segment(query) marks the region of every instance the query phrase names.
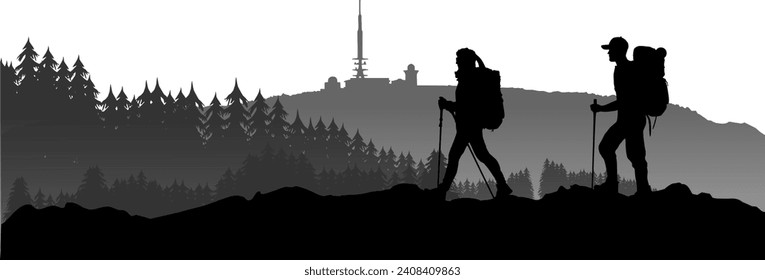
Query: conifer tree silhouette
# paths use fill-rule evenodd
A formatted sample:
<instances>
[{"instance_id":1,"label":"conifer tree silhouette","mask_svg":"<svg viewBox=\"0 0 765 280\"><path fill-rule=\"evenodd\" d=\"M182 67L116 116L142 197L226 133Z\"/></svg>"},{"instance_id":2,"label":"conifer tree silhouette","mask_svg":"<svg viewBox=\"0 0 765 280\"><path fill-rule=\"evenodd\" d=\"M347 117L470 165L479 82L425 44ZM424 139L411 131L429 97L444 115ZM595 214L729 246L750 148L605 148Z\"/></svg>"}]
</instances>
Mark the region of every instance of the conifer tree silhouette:
<instances>
[{"instance_id":1,"label":"conifer tree silhouette","mask_svg":"<svg viewBox=\"0 0 765 280\"><path fill-rule=\"evenodd\" d=\"M240 193L246 197L250 197L256 193L257 189L257 183L261 174L260 169L262 165L260 159L256 157L251 154L248 154L243 162L242 167L238 170L237 174L237 182L240 187Z\"/></svg>"},{"instance_id":2,"label":"conifer tree silhouette","mask_svg":"<svg viewBox=\"0 0 765 280\"><path fill-rule=\"evenodd\" d=\"M370 182L371 180L370 186L373 187L373 190L380 190L385 189L388 185L387 186L388 179L385 175L381 168L380 169L379 164L374 170L374 171L370 173Z\"/></svg>"},{"instance_id":3,"label":"conifer tree silhouette","mask_svg":"<svg viewBox=\"0 0 765 280\"><path fill-rule=\"evenodd\" d=\"M38 54L28 39L21 52L17 57L20 63L15 69L17 72L17 81L22 99L24 104L30 104L42 96L40 96L37 91L38 81L38 71L39 65L37 61Z\"/></svg>"},{"instance_id":4,"label":"conifer tree silhouette","mask_svg":"<svg viewBox=\"0 0 765 280\"><path fill-rule=\"evenodd\" d=\"M234 175L230 168L228 168L215 186L215 200L219 200L233 195L235 194L235 183Z\"/></svg>"},{"instance_id":5,"label":"conifer tree silhouette","mask_svg":"<svg viewBox=\"0 0 765 280\"><path fill-rule=\"evenodd\" d=\"M108 196L108 190L105 179L103 178L103 174L98 166L91 167L85 172L82 184L78 187L76 195L77 203L86 208L94 208L104 206L104 202Z\"/></svg>"},{"instance_id":6,"label":"conifer tree silhouette","mask_svg":"<svg viewBox=\"0 0 765 280\"><path fill-rule=\"evenodd\" d=\"M406 165L405 163L405 167L401 173L401 175L402 183L417 184L417 176L415 168L411 165Z\"/></svg>"},{"instance_id":7,"label":"conifer tree silhouette","mask_svg":"<svg viewBox=\"0 0 765 280\"><path fill-rule=\"evenodd\" d=\"M247 117L248 115L246 106L247 100L244 96L239 88L237 79L235 79L235 84L232 92L224 99L228 104L227 108L224 109L224 114L228 116L225 123L226 128L226 138L231 139L241 139L241 143L247 140L248 122Z\"/></svg>"},{"instance_id":8,"label":"conifer tree silhouette","mask_svg":"<svg viewBox=\"0 0 765 280\"><path fill-rule=\"evenodd\" d=\"M115 113L113 117L115 119L114 123L119 127L126 126L129 114L129 110L131 106L131 102L128 98L124 91L124 88L121 88L119 93L116 99L115 108Z\"/></svg>"},{"instance_id":9,"label":"conifer tree silhouette","mask_svg":"<svg viewBox=\"0 0 765 280\"><path fill-rule=\"evenodd\" d=\"M194 85L193 82L191 82L189 94L186 96L184 105L189 106L196 106L201 112L204 108L204 104L200 100L197 95L194 89Z\"/></svg>"},{"instance_id":10,"label":"conifer tree silhouette","mask_svg":"<svg viewBox=\"0 0 765 280\"><path fill-rule=\"evenodd\" d=\"M339 170L347 166L348 166L348 153L349 155L348 143L350 139L343 125L342 129L338 128L334 119L332 120L327 128L326 155L327 164L329 164L330 168L334 168Z\"/></svg>"},{"instance_id":11,"label":"conifer tree silhouette","mask_svg":"<svg viewBox=\"0 0 765 280\"><path fill-rule=\"evenodd\" d=\"M270 139L267 129L269 119L268 115L270 107L266 102L259 89L258 94L249 109L250 117L248 126L250 139L249 143L256 151L262 148Z\"/></svg>"},{"instance_id":12,"label":"conifer tree silhouette","mask_svg":"<svg viewBox=\"0 0 765 280\"><path fill-rule=\"evenodd\" d=\"M101 119L107 126L116 128L116 125L118 117L118 106L117 104L118 102L112 90L112 86L110 85L108 94L106 98L102 102L101 100L102 115Z\"/></svg>"},{"instance_id":13,"label":"conifer tree silhouette","mask_svg":"<svg viewBox=\"0 0 765 280\"><path fill-rule=\"evenodd\" d=\"M296 183L299 186L305 186L306 188L310 187L314 184L316 180L315 169L309 161L307 157L304 153L299 153L296 160L296 164L295 168L297 173L296 176L298 179Z\"/></svg>"},{"instance_id":14,"label":"conifer tree silhouette","mask_svg":"<svg viewBox=\"0 0 765 280\"><path fill-rule=\"evenodd\" d=\"M277 99L272 107L268 117L269 122L267 126L267 130L272 140L272 143L279 143L277 144L285 143L290 134L288 130L290 128L290 124L286 120L288 114L281 103L278 96Z\"/></svg>"},{"instance_id":15,"label":"conifer tree silhouette","mask_svg":"<svg viewBox=\"0 0 765 280\"><path fill-rule=\"evenodd\" d=\"M67 202L68 202L68 198L64 194L62 189L60 189L60 193L57 196L55 205L59 207L64 207Z\"/></svg>"},{"instance_id":16,"label":"conifer tree silhouette","mask_svg":"<svg viewBox=\"0 0 765 280\"><path fill-rule=\"evenodd\" d=\"M533 186L531 182L529 170L527 168L524 170L522 170L517 173L510 173L506 182L511 188L515 196L529 198L534 198L534 193Z\"/></svg>"},{"instance_id":17,"label":"conifer tree silhouette","mask_svg":"<svg viewBox=\"0 0 765 280\"><path fill-rule=\"evenodd\" d=\"M348 164L354 165L358 165L362 171L369 171L369 166L365 163L365 159L367 146L358 128L354 136L351 140L349 145L350 153L348 161Z\"/></svg>"},{"instance_id":18,"label":"conifer tree silhouette","mask_svg":"<svg viewBox=\"0 0 765 280\"><path fill-rule=\"evenodd\" d=\"M52 195L48 194L47 199L45 201L46 208L48 206L55 206L56 204L55 200L53 199Z\"/></svg>"},{"instance_id":19,"label":"conifer tree silhouette","mask_svg":"<svg viewBox=\"0 0 765 280\"><path fill-rule=\"evenodd\" d=\"M386 177L390 175L389 174L388 170L386 170L387 165L388 166L387 160L388 162L387 152L383 146L380 150L376 157L376 162L378 162L378 166L383 172L386 176Z\"/></svg>"},{"instance_id":20,"label":"conifer tree silhouette","mask_svg":"<svg viewBox=\"0 0 765 280\"><path fill-rule=\"evenodd\" d=\"M129 123L136 124L138 124L142 122L141 117L141 111L140 104L136 97L134 96L130 103L130 106L128 110L128 116L127 118Z\"/></svg>"},{"instance_id":21,"label":"conifer tree silhouette","mask_svg":"<svg viewBox=\"0 0 765 280\"><path fill-rule=\"evenodd\" d=\"M73 66L71 74L72 76L71 80L70 97L72 101L74 111L72 115L76 121L94 120L98 110L96 107L99 103L97 99L98 92L95 88L90 77L89 73L85 68L79 56Z\"/></svg>"},{"instance_id":22,"label":"conifer tree silhouette","mask_svg":"<svg viewBox=\"0 0 765 280\"><path fill-rule=\"evenodd\" d=\"M2 119L6 120L19 118L19 111L18 107L20 100L17 91L17 84L16 86L17 79L16 72L10 62L0 60L0 94L2 99L0 111L2 114Z\"/></svg>"},{"instance_id":23,"label":"conifer tree silhouette","mask_svg":"<svg viewBox=\"0 0 765 280\"><path fill-rule=\"evenodd\" d=\"M59 65L56 61L48 48L43 56L43 58L39 65L38 78L38 87L36 92L43 102L39 102L36 107L28 108L30 109L38 111L38 117L42 119L52 119L57 117L60 113L58 109L62 106L62 103L58 103L56 99L55 91L56 73Z\"/></svg>"},{"instance_id":24,"label":"conifer tree silhouette","mask_svg":"<svg viewBox=\"0 0 765 280\"><path fill-rule=\"evenodd\" d=\"M183 110L187 109L186 108L185 98L186 100L186 98L183 92L183 89L181 88L175 99L173 102L177 111L178 109Z\"/></svg>"},{"instance_id":25,"label":"conifer tree silhouette","mask_svg":"<svg viewBox=\"0 0 765 280\"><path fill-rule=\"evenodd\" d=\"M167 95L161 94L163 104L162 109L162 115L161 122L165 130L174 130L170 128L174 124L173 121L174 120L176 111L175 98L172 97L172 90L170 90Z\"/></svg>"},{"instance_id":26,"label":"conifer tree silhouette","mask_svg":"<svg viewBox=\"0 0 765 280\"><path fill-rule=\"evenodd\" d=\"M416 184L420 186L424 186L426 182L424 182L424 178L426 177L427 172L427 168L422 159L420 159L415 169L416 173Z\"/></svg>"},{"instance_id":27,"label":"conifer tree silhouette","mask_svg":"<svg viewBox=\"0 0 765 280\"><path fill-rule=\"evenodd\" d=\"M318 121L312 131L313 141L310 141L308 149L309 153L309 158L313 162L317 163L322 166L324 166L331 170L339 168L335 166L331 166L327 164L328 154L328 150L329 136L325 125L321 117L320 117Z\"/></svg>"},{"instance_id":28,"label":"conifer tree silhouette","mask_svg":"<svg viewBox=\"0 0 765 280\"><path fill-rule=\"evenodd\" d=\"M435 187L437 185L437 181L440 182L442 181L444 174L445 167L447 166L447 160L446 156L442 152L440 156L441 162L440 161L441 168L441 178L437 178L439 159L439 153L434 149L430 154L427 159L426 167L427 171L426 175L422 179L422 187L431 186Z\"/></svg>"},{"instance_id":29,"label":"conifer tree silhouette","mask_svg":"<svg viewBox=\"0 0 765 280\"><path fill-rule=\"evenodd\" d=\"M70 104L71 95L70 91L71 87L71 82L70 78L72 74L69 70L69 68L63 57L61 62L58 66L55 76L54 89L56 98L54 100L59 104Z\"/></svg>"},{"instance_id":30,"label":"conifer tree silhouette","mask_svg":"<svg viewBox=\"0 0 765 280\"><path fill-rule=\"evenodd\" d=\"M195 190L196 203L201 206L210 203L212 199L212 195L213 193L209 186L210 185L206 183L204 187L199 187L199 184L198 186Z\"/></svg>"},{"instance_id":31,"label":"conifer tree silhouette","mask_svg":"<svg viewBox=\"0 0 765 280\"><path fill-rule=\"evenodd\" d=\"M387 173L390 178L394 177L393 174L396 173L396 177L400 177L400 174L398 174L397 169L398 164L396 160L396 156L394 152L390 146L389 149L385 157L386 158L385 163L383 166L383 170ZM395 181L397 183L401 181Z\"/></svg>"},{"instance_id":32,"label":"conifer tree silhouette","mask_svg":"<svg viewBox=\"0 0 765 280\"><path fill-rule=\"evenodd\" d=\"M224 117L224 113L220 102L217 97L217 93L216 92L210 104L210 105L205 113L205 117L203 143L206 145L224 139L225 135L226 123Z\"/></svg>"},{"instance_id":33,"label":"conifer tree silhouette","mask_svg":"<svg viewBox=\"0 0 765 280\"><path fill-rule=\"evenodd\" d=\"M41 188L40 188L34 198L33 205L35 208L40 209L44 208L46 205L46 196L42 193Z\"/></svg>"},{"instance_id":34,"label":"conifer tree silhouette","mask_svg":"<svg viewBox=\"0 0 765 280\"><path fill-rule=\"evenodd\" d=\"M159 120L161 115L162 109L161 97L157 93L161 91L160 89L158 92L158 79L157 79L154 92L150 91L148 87L148 81L145 81L145 86L143 92L139 95L137 99L139 106L140 124L159 124Z\"/></svg>"},{"instance_id":35,"label":"conifer tree silhouette","mask_svg":"<svg viewBox=\"0 0 765 280\"><path fill-rule=\"evenodd\" d=\"M377 157L378 151L375 145L371 138L365 146L362 164L362 168L366 170L376 170L379 166L379 158Z\"/></svg>"},{"instance_id":36,"label":"conifer tree silhouette","mask_svg":"<svg viewBox=\"0 0 765 280\"><path fill-rule=\"evenodd\" d=\"M304 154L305 152L307 141L305 133L307 129L300 118L299 109L296 113L296 117L287 129L288 133L288 145L291 150L295 152L300 154Z\"/></svg>"},{"instance_id":37,"label":"conifer tree silhouette","mask_svg":"<svg viewBox=\"0 0 765 280\"><path fill-rule=\"evenodd\" d=\"M328 173L326 169L327 168L322 168L322 170L317 174L315 178L316 181L314 185L315 189L318 193L326 194L329 192L327 192L331 185L329 181L328 180Z\"/></svg>"},{"instance_id":38,"label":"conifer tree silhouette","mask_svg":"<svg viewBox=\"0 0 765 280\"><path fill-rule=\"evenodd\" d=\"M15 211L23 205L32 204L32 200L31 196L29 192L28 185L23 177L17 177L14 181L10 190L8 197L7 203L4 204L5 208L3 214L3 220L7 219Z\"/></svg>"}]
</instances>

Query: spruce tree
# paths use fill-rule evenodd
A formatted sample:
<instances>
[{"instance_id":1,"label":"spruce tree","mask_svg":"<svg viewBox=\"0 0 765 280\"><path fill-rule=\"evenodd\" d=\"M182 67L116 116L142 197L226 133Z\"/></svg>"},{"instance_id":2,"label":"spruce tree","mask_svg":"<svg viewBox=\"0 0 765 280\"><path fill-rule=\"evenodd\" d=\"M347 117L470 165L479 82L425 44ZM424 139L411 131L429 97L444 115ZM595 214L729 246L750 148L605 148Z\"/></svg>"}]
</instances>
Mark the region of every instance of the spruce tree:
<instances>
[{"instance_id":1,"label":"spruce tree","mask_svg":"<svg viewBox=\"0 0 765 280\"><path fill-rule=\"evenodd\" d=\"M274 139L275 143L284 143L290 135L289 131L290 125L286 119L288 114L281 103L278 96L271 110L271 111L268 115L269 123L267 129L272 139Z\"/></svg>"},{"instance_id":2,"label":"spruce tree","mask_svg":"<svg viewBox=\"0 0 765 280\"><path fill-rule=\"evenodd\" d=\"M31 196L29 192L28 185L23 176L15 179L8 195L8 199L3 213L3 220L7 219L11 214L23 205L32 204L32 200Z\"/></svg>"},{"instance_id":3,"label":"spruce tree","mask_svg":"<svg viewBox=\"0 0 765 280\"><path fill-rule=\"evenodd\" d=\"M309 161L307 157L304 153L299 153L296 162L296 167L297 184L306 188L314 185L316 180L315 175L315 169Z\"/></svg>"},{"instance_id":4,"label":"spruce tree","mask_svg":"<svg viewBox=\"0 0 765 280\"><path fill-rule=\"evenodd\" d=\"M267 129L269 120L268 116L270 108L259 89L258 94L249 109L250 116L248 126L249 130L248 134L250 137L250 144L257 148L263 147L270 139L269 133Z\"/></svg>"},{"instance_id":5,"label":"spruce tree","mask_svg":"<svg viewBox=\"0 0 765 280\"><path fill-rule=\"evenodd\" d=\"M420 159L416 167L416 184L422 186L423 184L423 180L427 173L427 168L425 164L423 163L422 159Z\"/></svg>"},{"instance_id":6,"label":"spruce tree","mask_svg":"<svg viewBox=\"0 0 765 280\"><path fill-rule=\"evenodd\" d=\"M75 119L81 120L92 119L96 116L97 110L96 105L99 103L97 99L98 92L95 88L90 77L89 73L85 68L79 56L73 67L71 73L72 77L71 80L70 97L72 101L74 111L72 115Z\"/></svg>"},{"instance_id":7,"label":"spruce tree","mask_svg":"<svg viewBox=\"0 0 765 280\"><path fill-rule=\"evenodd\" d=\"M427 159L426 167L428 171L426 176L422 178L421 182L423 187L429 186L436 187L437 183L442 183L443 179L447 165L447 158L441 153L439 158L439 154L436 150L432 150L430 154ZM437 178L438 170L440 165L440 178ZM440 163L439 162L440 157Z\"/></svg>"},{"instance_id":8,"label":"spruce tree","mask_svg":"<svg viewBox=\"0 0 765 280\"><path fill-rule=\"evenodd\" d=\"M71 74L68 66L63 58L61 62L58 66L58 69L55 76L54 89L56 98L54 100L61 102L58 106L64 106L70 104L71 96L70 92L71 84L70 80Z\"/></svg>"},{"instance_id":9,"label":"spruce tree","mask_svg":"<svg viewBox=\"0 0 765 280\"><path fill-rule=\"evenodd\" d=\"M321 117L318 121L313 130L314 140L309 148L311 152L310 155L313 162L321 166L325 166L331 169L340 168L340 167L333 166L329 165L328 158L328 152L329 138L326 126L323 121Z\"/></svg>"},{"instance_id":10,"label":"spruce tree","mask_svg":"<svg viewBox=\"0 0 765 280\"><path fill-rule=\"evenodd\" d=\"M306 142L306 135L305 137L306 128L301 119L298 111L296 112L296 116L294 120L287 129L288 135L288 139L289 147L293 152L302 154L305 152Z\"/></svg>"},{"instance_id":11,"label":"spruce tree","mask_svg":"<svg viewBox=\"0 0 765 280\"><path fill-rule=\"evenodd\" d=\"M185 103L188 106L196 106L201 112L204 108L204 104L200 100L195 92L193 82L191 82L190 90L188 95L186 96Z\"/></svg>"},{"instance_id":12,"label":"spruce tree","mask_svg":"<svg viewBox=\"0 0 765 280\"><path fill-rule=\"evenodd\" d=\"M35 208L40 209L46 207L46 196L42 193L41 188L40 188L34 198L33 205Z\"/></svg>"},{"instance_id":13,"label":"spruce tree","mask_svg":"<svg viewBox=\"0 0 765 280\"><path fill-rule=\"evenodd\" d=\"M217 97L217 93L215 93L214 97L211 102L209 107L205 113L204 133L203 142L206 144L214 143L219 140L224 139L225 135L226 123L224 117L224 113L220 102Z\"/></svg>"},{"instance_id":14,"label":"spruce tree","mask_svg":"<svg viewBox=\"0 0 765 280\"><path fill-rule=\"evenodd\" d=\"M60 193L58 195L56 199L56 206L60 207L64 207L67 201L67 199L65 195L64 194L62 189L60 189Z\"/></svg>"},{"instance_id":15,"label":"spruce tree","mask_svg":"<svg viewBox=\"0 0 765 280\"><path fill-rule=\"evenodd\" d=\"M415 184L417 184L417 176L416 171L412 165L409 165L405 167L405 168L401 173L401 177L402 183Z\"/></svg>"},{"instance_id":16,"label":"spruce tree","mask_svg":"<svg viewBox=\"0 0 765 280\"><path fill-rule=\"evenodd\" d=\"M197 96L192 81L190 90L188 94L182 103L186 109L185 113L186 115L185 120L187 120L187 125L195 127L199 130L203 127L203 121L206 117L202 113L204 109L204 105Z\"/></svg>"},{"instance_id":17,"label":"spruce tree","mask_svg":"<svg viewBox=\"0 0 765 280\"><path fill-rule=\"evenodd\" d=\"M140 113L141 123L148 124L158 124L161 118L162 110L162 94L157 79L154 91L150 91L148 87L148 81L145 81L145 86L143 92L139 95L137 100L139 104L140 109Z\"/></svg>"},{"instance_id":18,"label":"spruce tree","mask_svg":"<svg viewBox=\"0 0 765 280\"><path fill-rule=\"evenodd\" d=\"M348 164L353 165L357 165L361 167L361 170L368 171L369 167L365 162L365 160L367 145L364 141L363 137L360 134L360 130L359 132L358 128L353 138L351 139L349 147L350 149L350 154Z\"/></svg>"},{"instance_id":19,"label":"spruce tree","mask_svg":"<svg viewBox=\"0 0 765 280\"><path fill-rule=\"evenodd\" d=\"M37 105L40 113L40 118L49 119L57 118L60 110L58 110L62 104L58 102L55 90L55 86L58 66L59 64L55 60L49 49L48 49L44 55L42 60L39 65L38 78L38 86L37 90L38 96L43 101Z\"/></svg>"},{"instance_id":20,"label":"spruce tree","mask_svg":"<svg viewBox=\"0 0 765 280\"><path fill-rule=\"evenodd\" d=\"M14 69L17 71L19 88L20 94L30 101L34 101L41 96L39 96L36 91L37 89L39 65L36 61L39 55L36 52L29 39L24 46L22 51L17 58L21 63Z\"/></svg>"},{"instance_id":21,"label":"spruce tree","mask_svg":"<svg viewBox=\"0 0 765 280\"><path fill-rule=\"evenodd\" d=\"M378 151L371 138L366 146L363 158L362 168L366 170L376 170L379 166L379 160L377 156Z\"/></svg>"},{"instance_id":22,"label":"spruce tree","mask_svg":"<svg viewBox=\"0 0 765 280\"><path fill-rule=\"evenodd\" d=\"M105 179L103 178L103 174L98 166L91 167L85 172L83 180L76 193L77 201L79 203L84 207L99 207L104 205L105 198L107 197L107 188Z\"/></svg>"},{"instance_id":23,"label":"spruce tree","mask_svg":"<svg viewBox=\"0 0 765 280\"><path fill-rule=\"evenodd\" d=\"M116 125L117 119L119 119L118 112L117 98L114 95L110 84L108 96L101 102L102 114L102 120L108 125Z\"/></svg>"},{"instance_id":24,"label":"spruce tree","mask_svg":"<svg viewBox=\"0 0 765 280\"><path fill-rule=\"evenodd\" d=\"M247 118L248 114L246 108L247 100L243 95L238 86L238 82L235 78L235 84L232 92L224 99L228 104L227 108L224 109L224 114L229 115L225 122L227 138L231 139L236 138L241 138L243 142L247 139L248 123Z\"/></svg>"},{"instance_id":25,"label":"spruce tree","mask_svg":"<svg viewBox=\"0 0 765 280\"><path fill-rule=\"evenodd\" d=\"M46 206L55 206L56 204L55 200L51 197L53 196L49 194L47 197L46 201L45 202Z\"/></svg>"},{"instance_id":26,"label":"spruce tree","mask_svg":"<svg viewBox=\"0 0 765 280\"><path fill-rule=\"evenodd\" d=\"M17 119L20 115L20 110L19 106L20 98L17 93L17 87L16 82L17 80L16 73L12 65L8 62L4 62L0 58L0 100L3 100L0 103L2 115L2 120Z\"/></svg>"},{"instance_id":27,"label":"spruce tree","mask_svg":"<svg viewBox=\"0 0 765 280\"><path fill-rule=\"evenodd\" d=\"M122 126L126 124L129 114L128 110L132 106L130 101L124 92L124 88L121 89L116 99L115 108L115 122L118 126Z\"/></svg>"},{"instance_id":28,"label":"spruce tree","mask_svg":"<svg viewBox=\"0 0 765 280\"><path fill-rule=\"evenodd\" d=\"M129 123L138 124L141 122L140 117L141 117L141 113L140 104L135 95L130 103L130 106L128 110L128 115L127 120L128 118Z\"/></svg>"}]
</instances>

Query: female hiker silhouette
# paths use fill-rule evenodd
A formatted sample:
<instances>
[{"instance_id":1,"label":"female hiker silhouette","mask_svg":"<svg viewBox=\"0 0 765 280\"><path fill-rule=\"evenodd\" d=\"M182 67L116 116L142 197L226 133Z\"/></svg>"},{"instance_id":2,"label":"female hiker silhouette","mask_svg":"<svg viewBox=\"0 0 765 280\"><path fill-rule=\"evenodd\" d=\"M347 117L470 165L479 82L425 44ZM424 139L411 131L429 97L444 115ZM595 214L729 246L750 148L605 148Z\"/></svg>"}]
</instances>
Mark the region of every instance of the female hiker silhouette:
<instances>
[{"instance_id":1,"label":"female hiker silhouette","mask_svg":"<svg viewBox=\"0 0 765 280\"><path fill-rule=\"evenodd\" d=\"M448 155L449 161L443 180L435 190L437 196L444 199L457 173L459 160L466 148L471 145L477 158L485 164L497 182L497 198L509 196L512 191L507 184L498 162L488 151L483 136L483 128L497 129L504 115L501 96L497 87L496 92L491 92L492 85L484 84L492 79L498 87L499 73L486 68L481 60L474 51L467 48L463 48L457 51L456 63L459 69L455 73L458 83L455 94L455 101L449 101L439 96L438 104L440 109L449 111L455 117L457 133ZM487 100L494 99L499 96L499 100ZM475 67L477 62L480 67Z\"/></svg>"}]
</instances>

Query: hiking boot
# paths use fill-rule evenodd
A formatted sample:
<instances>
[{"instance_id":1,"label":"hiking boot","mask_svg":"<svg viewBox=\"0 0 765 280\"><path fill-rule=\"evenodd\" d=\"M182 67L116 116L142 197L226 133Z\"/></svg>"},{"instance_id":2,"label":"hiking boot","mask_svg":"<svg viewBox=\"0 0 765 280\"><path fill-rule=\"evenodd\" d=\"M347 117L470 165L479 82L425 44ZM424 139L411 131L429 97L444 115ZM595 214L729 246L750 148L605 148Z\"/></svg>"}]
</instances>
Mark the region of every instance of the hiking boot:
<instances>
[{"instance_id":1,"label":"hiking boot","mask_svg":"<svg viewBox=\"0 0 765 280\"><path fill-rule=\"evenodd\" d=\"M505 198L510 196L513 191L512 190L507 184L503 182L496 185L497 191L495 199L500 198Z\"/></svg>"},{"instance_id":2,"label":"hiking boot","mask_svg":"<svg viewBox=\"0 0 765 280\"><path fill-rule=\"evenodd\" d=\"M600 185L595 185L594 189L596 192L614 194L618 194L618 183L614 181L606 181L606 182Z\"/></svg>"}]
</instances>

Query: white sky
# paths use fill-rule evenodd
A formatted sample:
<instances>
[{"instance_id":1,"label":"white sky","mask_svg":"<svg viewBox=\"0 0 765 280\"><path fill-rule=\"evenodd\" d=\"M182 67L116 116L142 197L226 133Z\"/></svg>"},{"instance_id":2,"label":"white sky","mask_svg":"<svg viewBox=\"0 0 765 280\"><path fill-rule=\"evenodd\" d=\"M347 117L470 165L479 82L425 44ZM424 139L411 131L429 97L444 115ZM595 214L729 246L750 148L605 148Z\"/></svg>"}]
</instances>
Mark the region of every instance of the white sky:
<instances>
[{"instance_id":1,"label":"white sky","mask_svg":"<svg viewBox=\"0 0 765 280\"><path fill-rule=\"evenodd\" d=\"M417 66L420 85L454 85L454 51L465 46L475 49L488 66L503 71L503 86L549 91L570 91L612 95L612 65L600 46L615 36L624 36L632 47L639 45L662 46L668 50L666 65L672 103L691 108L714 122L747 122L765 133L764 92L761 82L765 74L765 38L762 31L765 21L762 1L516 1L445 1L365 0L363 4L365 53L371 77L403 78L403 71L410 62ZM28 36L41 56L49 45L55 58L65 57L70 68L79 54L104 98L109 86L124 87L129 96L140 93L146 80L153 86L155 78L159 77L162 88L175 94L182 87L187 94L191 80L203 102L208 103L216 90L221 96L230 93L236 77L245 96L252 100L260 87L266 96L319 90L330 75L343 81L351 77L356 49L357 1L225 1L68 1L3 1L3 27L0 55L4 60L15 59Z\"/></svg>"}]
</instances>

